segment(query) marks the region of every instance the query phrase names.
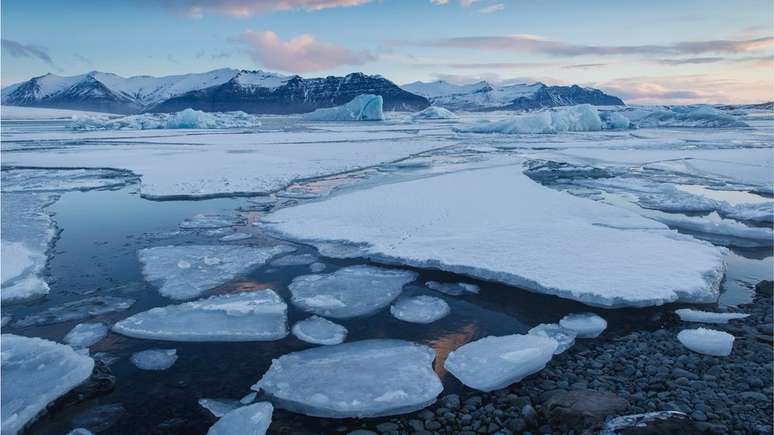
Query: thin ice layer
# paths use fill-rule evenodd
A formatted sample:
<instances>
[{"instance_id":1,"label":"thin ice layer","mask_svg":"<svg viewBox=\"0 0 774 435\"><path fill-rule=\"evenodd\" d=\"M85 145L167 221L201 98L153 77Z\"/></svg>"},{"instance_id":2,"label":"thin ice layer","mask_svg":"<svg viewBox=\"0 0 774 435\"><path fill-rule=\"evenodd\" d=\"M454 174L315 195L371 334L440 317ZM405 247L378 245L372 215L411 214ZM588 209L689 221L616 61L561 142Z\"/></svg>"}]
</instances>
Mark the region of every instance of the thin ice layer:
<instances>
[{"instance_id":1,"label":"thin ice layer","mask_svg":"<svg viewBox=\"0 0 774 435\"><path fill-rule=\"evenodd\" d=\"M3 381L0 385L1 395L0 406L2 417L2 433L10 435L18 433L53 401L83 382L91 375L94 365L92 358L78 353L68 346L37 338L31 338L8 334L3 334L0 339L1 345Z\"/></svg>"},{"instance_id":2,"label":"thin ice layer","mask_svg":"<svg viewBox=\"0 0 774 435\"><path fill-rule=\"evenodd\" d=\"M264 392L277 405L288 410L312 416L333 418L372 417L409 413L423 408L433 403L443 387L432 366L436 353L429 347L401 340L373 339L330 346L318 347L285 355L273 361L269 369L253 388Z\"/></svg>"},{"instance_id":3,"label":"thin ice layer","mask_svg":"<svg viewBox=\"0 0 774 435\"><path fill-rule=\"evenodd\" d=\"M157 285L161 294L172 299L188 299L197 297L206 291L237 277L256 267L264 264L274 257L294 250L294 248L282 245L265 248L259 248L236 245L219 246L215 245L188 245L184 246L170 246L147 248L139 251L139 258L143 267L143 273L147 280Z\"/></svg>"},{"instance_id":4,"label":"thin ice layer","mask_svg":"<svg viewBox=\"0 0 774 435\"><path fill-rule=\"evenodd\" d=\"M222 295L176 305L155 308L134 315L113 325L113 331L130 337L174 341L192 342L233 341L271 341L283 338L287 335L287 306L274 291L269 289L256 291Z\"/></svg>"},{"instance_id":5,"label":"thin ice layer","mask_svg":"<svg viewBox=\"0 0 774 435\"><path fill-rule=\"evenodd\" d=\"M288 237L315 244L325 244L336 241L358 246L359 255L373 259L464 274L605 307L658 305L676 300L709 302L716 300L725 268L724 250L669 230L666 226L626 210L559 192L537 184L522 173L519 164L466 171L374 187L280 210L263 218L268 227Z\"/></svg>"}]
</instances>

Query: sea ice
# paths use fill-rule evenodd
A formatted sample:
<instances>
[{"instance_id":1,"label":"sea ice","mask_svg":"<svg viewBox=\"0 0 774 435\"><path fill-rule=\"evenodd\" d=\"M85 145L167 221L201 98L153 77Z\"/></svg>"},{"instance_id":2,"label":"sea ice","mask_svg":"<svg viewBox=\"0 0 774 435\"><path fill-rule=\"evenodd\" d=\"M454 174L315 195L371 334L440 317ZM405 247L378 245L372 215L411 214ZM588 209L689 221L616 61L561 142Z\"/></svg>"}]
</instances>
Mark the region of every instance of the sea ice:
<instances>
[{"instance_id":1,"label":"sea ice","mask_svg":"<svg viewBox=\"0 0 774 435\"><path fill-rule=\"evenodd\" d=\"M148 248L139 251L139 258L143 268L143 273L147 280L158 285L160 294L173 299L187 299L194 298L211 289L268 262L272 257L294 251L292 247L281 245L265 248L260 248L237 245L218 246L214 245L187 245L183 246L168 246Z\"/></svg>"},{"instance_id":2,"label":"sea ice","mask_svg":"<svg viewBox=\"0 0 774 435\"><path fill-rule=\"evenodd\" d=\"M597 338L607 327L607 323L605 319L593 313L579 313L575 314L569 314L563 317L559 323L561 327L575 331L578 338Z\"/></svg>"},{"instance_id":3,"label":"sea ice","mask_svg":"<svg viewBox=\"0 0 774 435\"><path fill-rule=\"evenodd\" d=\"M345 327L318 316L314 315L306 319L298 322L292 327L292 332L295 337L302 341L314 344L329 345L341 344L346 338L348 331Z\"/></svg>"},{"instance_id":4,"label":"sea ice","mask_svg":"<svg viewBox=\"0 0 774 435\"><path fill-rule=\"evenodd\" d=\"M48 404L66 393L90 377L95 363L92 358L78 353L68 346L37 338L31 338L8 334L1 334L0 341L2 360L1 365L3 379L0 385L1 395L0 406L2 417L2 433L10 435L18 433L37 416L46 409Z\"/></svg>"},{"instance_id":5,"label":"sea ice","mask_svg":"<svg viewBox=\"0 0 774 435\"><path fill-rule=\"evenodd\" d=\"M130 337L174 341L200 342L223 341L270 341L284 338L287 334L287 306L275 292L269 289L256 291L221 295L176 305L155 308L134 315L113 325L113 331Z\"/></svg>"},{"instance_id":6,"label":"sea ice","mask_svg":"<svg viewBox=\"0 0 774 435\"><path fill-rule=\"evenodd\" d=\"M75 348L87 348L103 339L108 334L108 327L102 323L97 322L95 323L82 323L77 325L65 336L63 341Z\"/></svg>"},{"instance_id":7,"label":"sea ice","mask_svg":"<svg viewBox=\"0 0 774 435\"><path fill-rule=\"evenodd\" d=\"M219 418L242 405L236 400L212 399L207 398L203 398L198 401L199 405L203 407L209 411L214 416Z\"/></svg>"},{"instance_id":8,"label":"sea ice","mask_svg":"<svg viewBox=\"0 0 774 435\"><path fill-rule=\"evenodd\" d=\"M420 295L420 296L401 298L394 302L390 309L391 314L397 319L408 322L424 324L431 323L444 317L450 313L450 306L442 299L430 296Z\"/></svg>"},{"instance_id":9,"label":"sea ice","mask_svg":"<svg viewBox=\"0 0 774 435\"><path fill-rule=\"evenodd\" d=\"M551 338L557 341L558 346L554 352L554 354L558 354L562 353L574 345L577 334L576 330L569 329L557 324L547 324L540 324L532 328L528 332L528 334Z\"/></svg>"},{"instance_id":10,"label":"sea ice","mask_svg":"<svg viewBox=\"0 0 774 435\"><path fill-rule=\"evenodd\" d=\"M272 404L268 402L259 402L251 405L240 407L225 414L208 430L207 435L264 435L271 423L273 408Z\"/></svg>"},{"instance_id":11,"label":"sea ice","mask_svg":"<svg viewBox=\"0 0 774 435\"><path fill-rule=\"evenodd\" d=\"M456 119L459 117L449 110L442 107L430 106L419 112L413 114L412 118L416 120L421 119Z\"/></svg>"},{"instance_id":12,"label":"sea ice","mask_svg":"<svg viewBox=\"0 0 774 435\"><path fill-rule=\"evenodd\" d=\"M519 115L511 118L498 121L480 123L470 126L456 129L461 132L480 133L527 134L549 134L572 131L598 131L603 129L603 123L596 108L588 104L572 106Z\"/></svg>"},{"instance_id":13,"label":"sea ice","mask_svg":"<svg viewBox=\"0 0 774 435\"><path fill-rule=\"evenodd\" d=\"M125 172L111 169L23 169L2 169L2 192L6 193L15 192L59 192L71 190L84 191L94 189L109 188L123 186L134 177Z\"/></svg>"},{"instance_id":14,"label":"sea ice","mask_svg":"<svg viewBox=\"0 0 774 435\"><path fill-rule=\"evenodd\" d=\"M317 260L316 256L309 254L301 254L299 255L289 255L278 258L272 261L270 264L273 267L298 266L303 265L309 265L313 263Z\"/></svg>"},{"instance_id":15,"label":"sea ice","mask_svg":"<svg viewBox=\"0 0 774 435\"><path fill-rule=\"evenodd\" d=\"M132 354L131 361L134 365L143 370L152 370L156 371L165 370L172 366L178 358L176 349L151 349Z\"/></svg>"},{"instance_id":16,"label":"sea ice","mask_svg":"<svg viewBox=\"0 0 774 435\"><path fill-rule=\"evenodd\" d=\"M303 115L303 119L314 121L379 121L384 119L383 109L383 96L367 94L363 94L357 96L349 102L343 105L335 107L318 109L313 112Z\"/></svg>"},{"instance_id":17,"label":"sea ice","mask_svg":"<svg viewBox=\"0 0 774 435\"><path fill-rule=\"evenodd\" d=\"M406 341L386 339L373 339L328 346L318 347L288 354L272 361L271 367L252 388L264 392L277 405L288 410L312 416L334 418L361 418L403 414L421 409L435 402L443 387L432 366L436 353L429 347Z\"/></svg>"},{"instance_id":18,"label":"sea ice","mask_svg":"<svg viewBox=\"0 0 774 435\"><path fill-rule=\"evenodd\" d=\"M677 336L678 340L688 349L698 353L714 356L729 356L732 350L734 340L734 336L725 332L702 328L696 329L687 329L680 332Z\"/></svg>"},{"instance_id":19,"label":"sea ice","mask_svg":"<svg viewBox=\"0 0 774 435\"><path fill-rule=\"evenodd\" d=\"M188 108L179 112L169 113L149 113L119 117L99 116L75 116L69 126L74 130L138 130L161 129L213 129L236 128L250 128L262 125L257 117L240 111L230 112L205 112Z\"/></svg>"},{"instance_id":20,"label":"sea ice","mask_svg":"<svg viewBox=\"0 0 774 435\"><path fill-rule=\"evenodd\" d=\"M429 281L424 284L431 289L452 296L459 296L465 293L472 293L476 294L481 291L478 285L466 283L443 283L435 281Z\"/></svg>"},{"instance_id":21,"label":"sea ice","mask_svg":"<svg viewBox=\"0 0 774 435\"><path fill-rule=\"evenodd\" d=\"M741 313L718 313L689 309L679 309L674 312L679 316L681 320L689 322L724 324L729 323L727 321L745 318L749 316L749 314Z\"/></svg>"},{"instance_id":22,"label":"sea ice","mask_svg":"<svg viewBox=\"0 0 774 435\"><path fill-rule=\"evenodd\" d=\"M330 274L318 274L304 275L296 277L289 286L292 296L292 303L305 311L328 317L339 318L347 318L367 315L377 311L390 304L401 292L404 285L416 279L417 274L411 271L388 269L363 265L341 268Z\"/></svg>"},{"instance_id":23,"label":"sea ice","mask_svg":"<svg viewBox=\"0 0 774 435\"><path fill-rule=\"evenodd\" d=\"M29 315L19 320L15 321L15 326L20 327L24 327L45 325L71 321L75 321L90 317L105 315L129 309L135 303L134 299L121 297L109 296L93 296L52 307L41 312Z\"/></svg>"},{"instance_id":24,"label":"sea ice","mask_svg":"<svg viewBox=\"0 0 774 435\"><path fill-rule=\"evenodd\" d=\"M285 237L331 250L330 245L353 247L352 254L378 261L444 270L605 307L657 305L677 301L715 302L725 269L725 250L674 232L664 225L624 209L559 192L536 183L522 173L520 165L504 165L495 167L458 172L372 187L340 194L321 201L284 208L263 217L263 226Z\"/></svg>"},{"instance_id":25,"label":"sea ice","mask_svg":"<svg viewBox=\"0 0 774 435\"><path fill-rule=\"evenodd\" d=\"M226 242L237 241L248 239L252 237L252 235L248 233L237 232L232 234L230 234L222 237L218 240Z\"/></svg>"},{"instance_id":26,"label":"sea ice","mask_svg":"<svg viewBox=\"0 0 774 435\"><path fill-rule=\"evenodd\" d=\"M502 388L520 381L526 377L543 369L551 359L559 344L555 339L534 335L510 335L498 337L490 336L465 344L449 354L443 367L468 387L483 391L490 391Z\"/></svg>"}]
</instances>

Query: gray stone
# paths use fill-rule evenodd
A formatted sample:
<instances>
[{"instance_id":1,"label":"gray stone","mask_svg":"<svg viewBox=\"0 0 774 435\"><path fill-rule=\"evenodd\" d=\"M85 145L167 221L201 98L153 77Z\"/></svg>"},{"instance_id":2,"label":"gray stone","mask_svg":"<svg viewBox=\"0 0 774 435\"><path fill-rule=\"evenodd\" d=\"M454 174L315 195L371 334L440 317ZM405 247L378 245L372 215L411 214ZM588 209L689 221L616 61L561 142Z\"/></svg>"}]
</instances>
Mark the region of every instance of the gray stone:
<instances>
[{"instance_id":1,"label":"gray stone","mask_svg":"<svg viewBox=\"0 0 774 435\"><path fill-rule=\"evenodd\" d=\"M399 427L397 424L390 422L383 422L385 423L378 424L376 427L377 430L382 433L388 433L398 431Z\"/></svg>"},{"instance_id":2,"label":"gray stone","mask_svg":"<svg viewBox=\"0 0 774 435\"><path fill-rule=\"evenodd\" d=\"M544 412L549 420L563 427L578 428L586 428L590 425L603 421L606 417L616 415L629 408L629 402L613 393L606 391L584 390L573 390L555 393L543 404Z\"/></svg>"}]
</instances>

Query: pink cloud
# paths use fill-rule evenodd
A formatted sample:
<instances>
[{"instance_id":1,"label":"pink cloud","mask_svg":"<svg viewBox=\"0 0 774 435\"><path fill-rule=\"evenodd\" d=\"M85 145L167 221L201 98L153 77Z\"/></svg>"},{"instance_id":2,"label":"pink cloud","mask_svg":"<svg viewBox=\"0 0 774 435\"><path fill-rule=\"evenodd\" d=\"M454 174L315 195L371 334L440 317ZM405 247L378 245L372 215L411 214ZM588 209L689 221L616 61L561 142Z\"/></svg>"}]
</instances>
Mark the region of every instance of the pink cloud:
<instances>
[{"instance_id":1,"label":"pink cloud","mask_svg":"<svg viewBox=\"0 0 774 435\"><path fill-rule=\"evenodd\" d=\"M162 0L163 4L173 10L199 19L208 13L212 13L242 18L279 11L289 11L296 10L315 11L332 8L357 6L371 2L370 0Z\"/></svg>"},{"instance_id":2,"label":"pink cloud","mask_svg":"<svg viewBox=\"0 0 774 435\"><path fill-rule=\"evenodd\" d=\"M774 87L770 81L762 80L747 80L698 74L700 75L689 75L654 77L637 77L616 79L601 83L594 83L590 85L622 98L629 104L684 104L707 103L755 103L774 100Z\"/></svg>"},{"instance_id":3,"label":"pink cloud","mask_svg":"<svg viewBox=\"0 0 774 435\"><path fill-rule=\"evenodd\" d=\"M303 34L287 41L282 41L277 34L271 31L256 32L251 30L247 30L235 39L238 43L245 44L251 57L258 63L266 68L296 73L301 73L331 69L343 65L358 65L375 59L375 57L366 51L354 51L330 43L318 41L311 34Z\"/></svg>"}]
</instances>

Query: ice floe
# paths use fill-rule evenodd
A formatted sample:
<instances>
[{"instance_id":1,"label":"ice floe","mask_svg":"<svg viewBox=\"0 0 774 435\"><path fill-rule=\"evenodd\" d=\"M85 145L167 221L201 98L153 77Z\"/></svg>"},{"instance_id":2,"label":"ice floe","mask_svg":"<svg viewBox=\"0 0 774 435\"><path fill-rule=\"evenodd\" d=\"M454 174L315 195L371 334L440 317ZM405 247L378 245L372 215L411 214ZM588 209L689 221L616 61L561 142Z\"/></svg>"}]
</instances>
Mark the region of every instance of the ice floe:
<instances>
[{"instance_id":1,"label":"ice floe","mask_svg":"<svg viewBox=\"0 0 774 435\"><path fill-rule=\"evenodd\" d=\"M466 293L471 293L476 294L481 291L478 285L466 283L443 283L435 281L429 281L424 284L431 289L452 296L459 296Z\"/></svg>"},{"instance_id":2,"label":"ice floe","mask_svg":"<svg viewBox=\"0 0 774 435\"><path fill-rule=\"evenodd\" d=\"M449 110L442 107L434 106L430 106L421 111L417 112L412 115L412 118L416 120L427 119L427 120L444 119L456 119L459 117Z\"/></svg>"},{"instance_id":3,"label":"ice floe","mask_svg":"<svg viewBox=\"0 0 774 435\"><path fill-rule=\"evenodd\" d=\"M363 265L341 268L330 274L316 274L304 275L296 277L289 286L292 296L292 303L303 310L323 316L337 318L347 318L367 315L377 311L390 304L401 292L404 285L416 279L417 274L411 271L388 269Z\"/></svg>"},{"instance_id":4,"label":"ice floe","mask_svg":"<svg viewBox=\"0 0 774 435\"><path fill-rule=\"evenodd\" d=\"M467 386L482 391L490 391L502 388L520 381L526 377L543 369L551 359L558 346L558 342L552 338L529 335L511 335L498 337L490 336L465 344L449 354L444 364L444 368Z\"/></svg>"},{"instance_id":5,"label":"ice floe","mask_svg":"<svg viewBox=\"0 0 774 435\"><path fill-rule=\"evenodd\" d=\"M577 334L576 331L562 326L558 324L547 324L543 323L531 328L528 332L528 334L551 338L557 341L558 345L553 354L558 354L562 353L574 345Z\"/></svg>"},{"instance_id":6,"label":"ice floe","mask_svg":"<svg viewBox=\"0 0 774 435\"><path fill-rule=\"evenodd\" d=\"M273 290L261 290L257 291L221 295L181 304L155 308L134 315L113 325L113 331L130 337L174 341L202 342L215 341L269 341L284 338L287 334L287 306Z\"/></svg>"},{"instance_id":7,"label":"ice floe","mask_svg":"<svg viewBox=\"0 0 774 435\"><path fill-rule=\"evenodd\" d=\"M714 356L729 356L732 350L734 340L734 336L726 332L702 328L695 329L687 329L680 332L677 336L678 340L688 349L698 353Z\"/></svg>"},{"instance_id":8,"label":"ice floe","mask_svg":"<svg viewBox=\"0 0 774 435\"><path fill-rule=\"evenodd\" d=\"M734 313L730 312L722 313L709 312L691 309L679 309L674 312L679 316L681 320L689 322L723 324L727 323L731 320L742 319L748 317L750 314L740 313Z\"/></svg>"},{"instance_id":9,"label":"ice floe","mask_svg":"<svg viewBox=\"0 0 774 435\"><path fill-rule=\"evenodd\" d=\"M65 336L63 341L75 348L87 348L103 339L108 334L108 327L102 323L96 322L94 323L82 323L77 325Z\"/></svg>"},{"instance_id":10,"label":"ice floe","mask_svg":"<svg viewBox=\"0 0 774 435\"><path fill-rule=\"evenodd\" d=\"M175 363L178 357L176 349L150 349L132 354L130 360L135 366L143 370L148 370L159 371L168 369Z\"/></svg>"},{"instance_id":11,"label":"ice floe","mask_svg":"<svg viewBox=\"0 0 774 435\"><path fill-rule=\"evenodd\" d=\"M383 98L379 95L363 94L357 96L349 102L343 105L335 107L318 109L313 112L303 115L303 119L314 121L379 121L384 119L383 106Z\"/></svg>"},{"instance_id":12,"label":"ice floe","mask_svg":"<svg viewBox=\"0 0 774 435\"><path fill-rule=\"evenodd\" d=\"M90 317L99 316L123 311L128 309L135 303L134 299L130 298L111 296L93 296L55 306L40 312L31 314L14 322L15 326L20 327L24 327L45 325L71 321L75 321Z\"/></svg>"},{"instance_id":13,"label":"ice floe","mask_svg":"<svg viewBox=\"0 0 774 435\"><path fill-rule=\"evenodd\" d=\"M565 316L560 320L559 325L564 328L575 331L577 338L597 338L607 327L607 321L603 318L593 313L578 313L574 314L569 314Z\"/></svg>"},{"instance_id":14,"label":"ice floe","mask_svg":"<svg viewBox=\"0 0 774 435\"><path fill-rule=\"evenodd\" d=\"M0 385L1 395L0 406L2 417L2 433L11 435L18 433L29 423L45 410L48 404L66 393L90 377L95 363L92 358L78 353L68 346L37 338L31 338L8 334L1 334L0 345L2 356L1 366L3 379Z\"/></svg>"},{"instance_id":15,"label":"ice floe","mask_svg":"<svg viewBox=\"0 0 774 435\"><path fill-rule=\"evenodd\" d=\"M150 113L117 117L101 116L97 115L75 116L69 126L74 130L139 130L162 129L215 129L260 127L261 123L257 117L240 111L228 112L205 112L188 108L178 112L170 113Z\"/></svg>"},{"instance_id":16,"label":"ice floe","mask_svg":"<svg viewBox=\"0 0 774 435\"><path fill-rule=\"evenodd\" d=\"M160 294L173 299L188 299L197 297L206 291L241 275L256 267L264 264L277 255L293 252L294 248L282 245L264 248L250 247L238 245L187 245L183 246L167 246L148 248L139 251L139 257L145 278L158 286Z\"/></svg>"},{"instance_id":17,"label":"ice floe","mask_svg":"<svg viewBox=\"0 0 774 435\"><path fill-rule=\"evenodd\" d=\"M242 405L236 400L215 399L203 398L198 401L199 405L206 409L214 416L218 418L235 409L240 407Z\"/></svg>"},{"instance_id":18,"label":"ice floe","mask_svg":"<svg viewBox=\"0 0 774 435\"><path fill-rule=\"evenodd\" d=\"M240 407L229 412L221 417L207 432L208 435L264 435L270 426L272 419L273 407L271 403L267 402L259 402L251 405Z\"/></svg>"},{"instance_id":19,"label":"ice floe","mask_svg":"<svg viewBox=\"0 0 774 435\"><path fill-rule=\"evenodd\" d=\"M373 417L409 413L423 408L433 403L443 387L432 366L436 353L429 347L401 340L375 339L314 348L288 354L274 360L269 369L252 388L263 391L279 407L307 415L332 418Z\"/></svg>"},{"instance_id":20,"label":"ice floe","mask_svg":"<svg viewBox=\"0 0 774 435\"><path fill-rule=\"evenodd\" d=\"M444 317L450 313L450 306L442 299L430 296L420 295L420 296L400 298L391 305L390 311L393 316L398 319L407 322L424 324L431 323Z\"/></svg>"},{"instance_id":21,"label":"ice floe","mask_svg":"<svg viewBox=\"0 0 774 435\"><path fill-rule=\"evenodd\" d=\"M318 316L314 315L310 317L294 324L292 328L292 332L295 337L302 341L314 344L329 345L341 344L346 338L348 331L345 327Z\"/></svg>"}]
</instances>

